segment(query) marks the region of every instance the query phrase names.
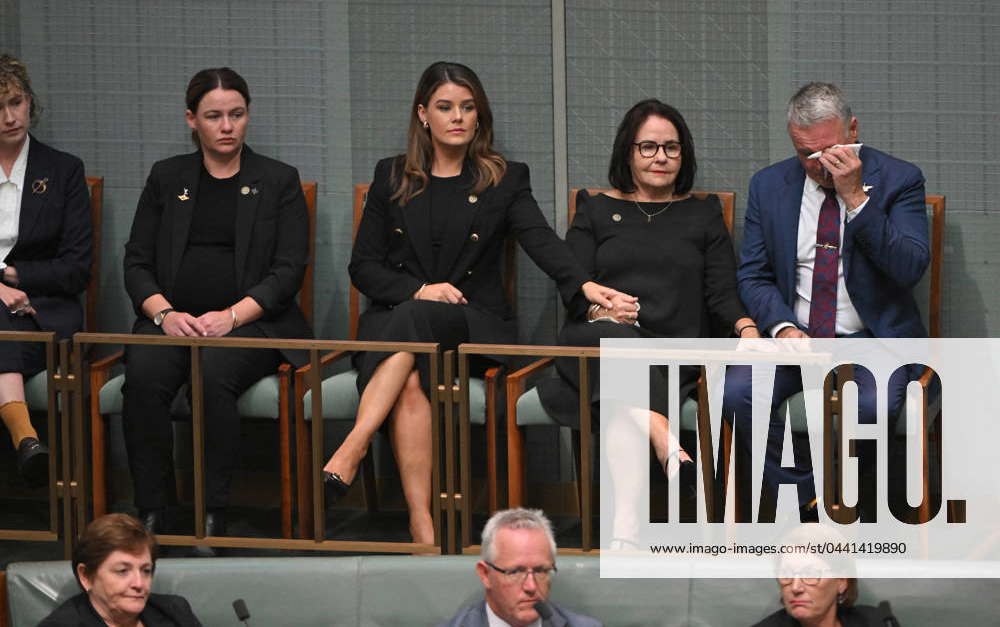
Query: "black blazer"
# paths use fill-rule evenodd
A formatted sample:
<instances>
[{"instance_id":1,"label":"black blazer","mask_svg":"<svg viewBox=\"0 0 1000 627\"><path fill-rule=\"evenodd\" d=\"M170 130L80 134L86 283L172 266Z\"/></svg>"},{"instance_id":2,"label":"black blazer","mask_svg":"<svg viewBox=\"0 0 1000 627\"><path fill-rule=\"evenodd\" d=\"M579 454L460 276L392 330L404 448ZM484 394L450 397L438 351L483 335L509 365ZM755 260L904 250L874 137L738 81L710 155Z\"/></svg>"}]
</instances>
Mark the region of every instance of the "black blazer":
<instances>
[{"instance_id":1,"label":"black blazer","mask_svg":"<svg viewBox=\"0 0 1000 627\"><path fill-rule=\"evenodd\" d=\"M19 283L16 287L26 293L37 313L35 319L42 329L55 331L60 338L66 338L83 328L83 310L79 298L89 282L92 250L92 226L89 197L82 162L78 157L53 149L31 136L29 147L19 221L17 242L4 261L17 269Z\"/></svg>"},{"instance_id":2,"label":"black blazer","mask_svg":"<svg viewBox=\"0 0 1000 627\"><path fill-rule=\"evenodd\" d=\"M201 627L201 624L194 614L187 600L180 596L151 593L147 600L145 608L140 615L141 622L147 627ZM80 593L65 602L39 624L39 627L107 627L105 623L93 608L86 593Z\"/></svg>"},{"instance_id":3,"label":"black blazer","mask_svg":"<svg viewBox=\"0 0 1000 627\"><path fill-rule=\"evenodd\" d=\"M235 245L236 280L240 297L251 296L265 312L256 323L268 338L305 338L313 335L294 298L301 287L308 258L308 214L297 170L289 165L257 154L244 145L238 186L249 188L252 192L240 195L238 200ZM174 293L174 282L187 244L202 163L201 151L169 158L154 164L138 203L129 239L125 246L124 267L125 286L138 317L133 332L147 319L141 308L143 301L160 292L170 301ZM305 365L305 356L296 351L282 351L285 359L297 366Z\"/></svg>"},{"instance_id":4,"label":"black blazer","mask_svg":"<svg viewBox=\"0 0 1000 627\"><path fill-rule=\"evenodd\" d=\"M837 616L843 627L881 627L883 624L881 611L877 608L872 606L857 605L849 608L838 607ZM800 627L802 623L787 614L786 610L780 609L752 627Z\"/></svg>"},{"instance_id":5,"label":"black blazer","mask_svg":"<svg viewBox=\"0 0 1000 627\"><path fill-rule=\"evenodd\" d=\"M514 312L505 300L501 276L505 238L512 233L537 265L556 282L564 302L568 302L588 279L566 244L554 232L545 219L531 193L529 170L524 163L508 162L505 176L499 183L477 194L472 193L474 173L468 160L463 169L461 191L452 198L435 198L436 202L446 203L452 216L440 254L439 267L448 269L445 280L460 290L468 301L470 342L509 343L516 341ZM425 192L415 197L404 207L390 198L394 192L393 163L401 170L401 157L382 159L377 165L355 241L349 268L352 283L373 302L359 321L359 338L371 337L391 308L408 299L425 283L431 282L433 256L431 244L429 197Z\"/></svg>"}]
</instances>

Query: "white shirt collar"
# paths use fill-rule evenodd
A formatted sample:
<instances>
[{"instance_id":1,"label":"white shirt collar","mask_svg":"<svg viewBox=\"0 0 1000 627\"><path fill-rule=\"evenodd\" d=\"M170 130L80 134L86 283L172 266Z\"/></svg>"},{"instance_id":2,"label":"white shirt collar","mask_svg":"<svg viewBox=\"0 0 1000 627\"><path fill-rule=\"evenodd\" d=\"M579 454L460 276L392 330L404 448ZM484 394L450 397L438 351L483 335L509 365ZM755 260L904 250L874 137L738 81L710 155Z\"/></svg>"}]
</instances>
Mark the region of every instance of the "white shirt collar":
<instances>
[{"instance_id":1,"label":"white shirt collar","mask_svg":"<svg viewBox=\"0 0 1000 627\"><path fill-rule=\"evenodd\" d=\"M825 195L825 189L817 182L813 179L807 175L806 178L806 182L807 190L811 192L817 192Z\"/></svg>"},{"instance_id":2,"label":"white shirt collar","mask_svg":"<svg viewBox=\"0 0 1000 627\"><path fill-rule=\"evenodd\" d=\"M8 178L0 167L0 185L10 181L17 187L19 191L23 191L24 187L24 179L26 172L26 165L30 141L30 135L26 135L24 143L19 154L14 163L10 176Z\"/></svg>"},{"instance_id":3,"label":"white shirt collar","mask_svg":"<svg viewBox=\"0 0 1000 627\"><path fill-rule=\"evenodd\" d=\"M487 601L485 603L488 627L510 627L509 623L508 623L497 615L492 609ZM535 621L527 627L541 627L541 617L537 617Z\"/></svg>"}]
</instances>

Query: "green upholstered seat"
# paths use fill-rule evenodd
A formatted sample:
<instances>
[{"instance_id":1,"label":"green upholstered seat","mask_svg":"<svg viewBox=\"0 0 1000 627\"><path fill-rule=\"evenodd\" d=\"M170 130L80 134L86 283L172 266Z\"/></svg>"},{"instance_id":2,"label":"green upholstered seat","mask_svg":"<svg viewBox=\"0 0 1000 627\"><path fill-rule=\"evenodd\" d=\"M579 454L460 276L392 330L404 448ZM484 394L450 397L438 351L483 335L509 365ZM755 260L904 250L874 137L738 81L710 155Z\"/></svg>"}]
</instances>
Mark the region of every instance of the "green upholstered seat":
<instances>
[{"instance_id":1,"label":"green upholstered seat","mask_svg":"<svg viewBox=\"0 0 1000 627\"><path fill-rule=\"evenodd\" d=\"M516 404L517 418L516 422L518 426L552 426L557 424L546 412L540 401L537 386L527 391L518 399ZM688 430L694 430L697 422L697 402L692 399L687 399L681 409L681 429Z\"/></svg>"},{"instance_id":2,"label":"green upholstered seat","mask_svg":"<svg viewBox=\"0 0 1000 627\"><path fill-rule=\"evenodd\" d=\"M357 373L354 369L333 376L323 380L321 385L322 395L322 409L325 419L354 421L359 403L359 397L356 385ZM485 425L485 385L483 379L471 378L469 384L470 420L472 424ZM311 420L312 414L312 390L308 389L303 396L304 416L305 420Z\"/></svg>"},{"instance_id":3,"label":"green upholstered seat","mask_svg":"<svg viewBox=\"0 0 1000 627\"><path fill-rule=\"evenodd\" d=\"M277 375L270 375L261 379L240 396L237 403L238 412L241 416L253 418L264 418L277 420L279 415L279 380ZM122 410L122 389L125 379L125 375L119 375L109 380L100 390L99 405L101 414L120 414ZM171 413L176 416L190 416L190 408L187 401L186 386L172 405Z\"/></svg>"},{"instance_id":4,"label":"green upholstered seat","mask_svg":"<svg viewBox=\"0 0 1000 627\"><path fill-rule=\"evenodd\" d=\"M26 403L30 410L37 411L43 411L47 409L48 405L48 374L45 370L32 376L24 382L24 391Z\"/></svg>"},{"instance_id":5,"label":"green upholstered seat","mask_svg":"<svg viewBox=\"0 0 1000 627\"><path fill-rule=\"evenodd\" d=\"M250 625L274 625L358 627L433 626L452 616L459 607L479 602L483 597L482 586L473 569L477 556L366 556L344 557L166 559L158 561L153 591L185 596L203 625L237 625L231 601L244 598L251 615ZM779 608L778 587L774 579L734 578L732 564L691 564L671 579L600 579L600 558L562 555L557 560L559 571L552 585L551 601L600 620L608 627L705 625L711 627L754 624ZM932 576L927 579L860 579L860 603L872 605L888 599L901 623L909 627L936 627L940 625L995 625L994 597L1000 562L963 562L908 563L911 574ZM61 602L80 592L67 561L10 564L6 575L11 627L35 626ZM971 573L982 579L967 579Z\"/></svg>"}]
</instances>

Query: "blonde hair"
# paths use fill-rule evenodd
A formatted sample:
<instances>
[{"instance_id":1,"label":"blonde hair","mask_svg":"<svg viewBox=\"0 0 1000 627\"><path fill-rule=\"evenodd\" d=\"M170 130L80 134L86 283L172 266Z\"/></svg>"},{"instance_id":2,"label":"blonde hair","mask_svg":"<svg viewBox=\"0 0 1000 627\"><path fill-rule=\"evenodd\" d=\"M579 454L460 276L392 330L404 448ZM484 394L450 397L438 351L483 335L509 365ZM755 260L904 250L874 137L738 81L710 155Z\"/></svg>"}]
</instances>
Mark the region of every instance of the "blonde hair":
<instances>
[{"instance_id":1,"label":"blonde hair","mask_svg":"<svg viewBox=\"0 0 1000 627\"><path fill-rule=\"evenodd\" d=\"M36 124L41 109L31 85L26 66L22 61L8 54L2 54L0 58L0 94L5 94L15 90L27 96L30 100L29 116L31 125Z\"/></svg>"}]
</instances>

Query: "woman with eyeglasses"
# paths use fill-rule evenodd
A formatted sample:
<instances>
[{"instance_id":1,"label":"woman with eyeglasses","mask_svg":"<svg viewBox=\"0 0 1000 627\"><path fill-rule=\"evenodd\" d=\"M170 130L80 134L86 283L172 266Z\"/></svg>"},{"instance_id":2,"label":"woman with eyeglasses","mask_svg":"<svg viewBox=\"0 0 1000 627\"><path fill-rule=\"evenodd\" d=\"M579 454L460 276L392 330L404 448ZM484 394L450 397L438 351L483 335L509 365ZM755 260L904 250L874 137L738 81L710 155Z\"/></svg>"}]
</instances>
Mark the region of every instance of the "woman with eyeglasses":
<instances>
[{"instance_id":1,"label":"woman with eyeglasses","mask_svg":"<svg viewBox=\"0 0 1000 627\"><path fill-rule=\"evenodd\" d=\"M828 564L816 555L797 554L783 561L777 581L783 608L757 623L753 627L869 627L898 624L885 603L879 608L855 604L858 597L858 579L851 577L831 577L831 571Z\"/></svg>"},{"instance_id":2,"label":"woman with eyeglasses","mask_svg":"<svg viewBox=\"0 0 1000 627\"><path fill-rule=\"evenodd\" d=\"M693 139L682 115L673 107L651 98L637 103L625 115L615 136L609 170L610 191L592 196L582 189L577 198L577 210L565 239L591 279L637 298L614 297L612 307L588 304L579 298L571 302L559 343L572 346L599 346L601 338L696 338L717 335L716 328L745 337L759 337L736 292L734 251L717 196L698 199L691 194L697 167ZM660 467L671 477L683 467L694 468L690 458L670 433L667 413L666 370L652 374L650 411L621 408L622 419L608 425L608 462L615 486L616 517L612 536L626 548L634 544L638 522L629 513L638 496L642 456L635 454L644 420L648 425L650 440ZM538 387L543 406L559 423L579 429L578 366L575 358L556 359L559 378L544 380ZM589 370L589 386L593 417L599 415L600 375L596 362ZM693 367L681 369L680 393L682 400L693 392L699 371Z\"/></svg>"},{"instance_id":3,"label":"woman with eyeglasses","mask_svg":"<svg viewBox=\"0 0 1000 627\"><path fill-rule=\"evenodd\" d=\"M410 111L406 153L377 163L349 265L352 282L372 303L359 320L359 340L438 342L444 350L465 342L509 344L517 341L515 313L505 298L501 277L504 242L512 234L536 264L555 281L564 300L576 299L610 305L610 297L618 294L589 280L563 241L555 235L532 196L528 166L504 158L493 148L493 116L481 81L471 69L458 63L436 62L427 68L419 80ZM323 469L327 506L346 493L376 431L387 421L409 511L411 537L417 544L435 542L430 508L432 455L429 359L406 352L368 353L355 355L360 403L354 427Z\"/></svg>"}]
</instances>

